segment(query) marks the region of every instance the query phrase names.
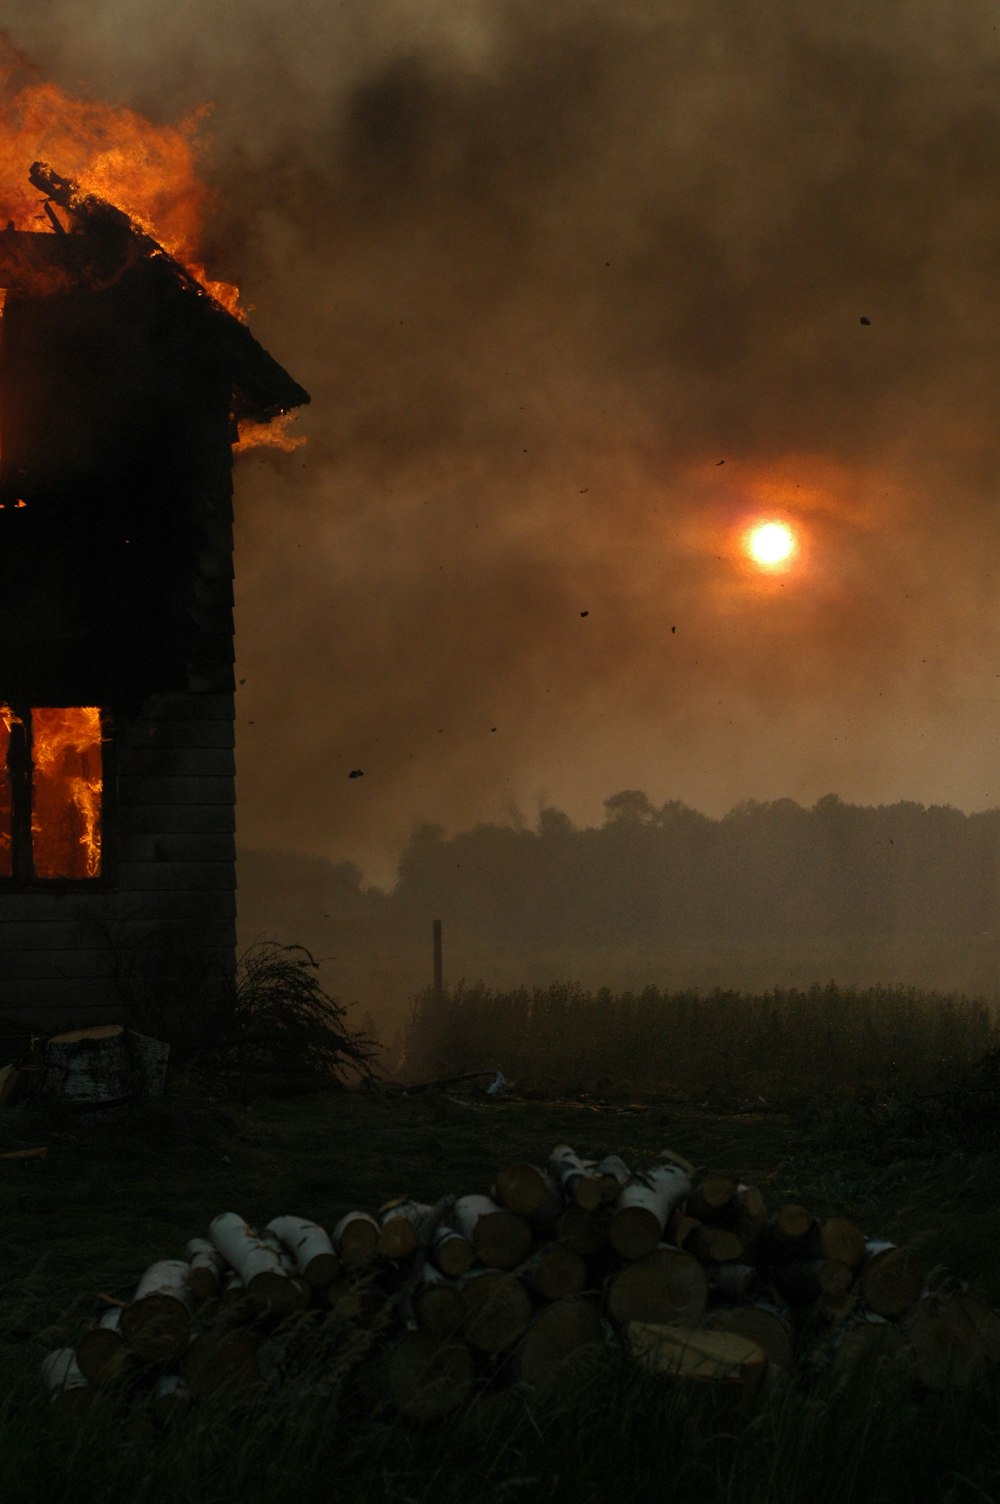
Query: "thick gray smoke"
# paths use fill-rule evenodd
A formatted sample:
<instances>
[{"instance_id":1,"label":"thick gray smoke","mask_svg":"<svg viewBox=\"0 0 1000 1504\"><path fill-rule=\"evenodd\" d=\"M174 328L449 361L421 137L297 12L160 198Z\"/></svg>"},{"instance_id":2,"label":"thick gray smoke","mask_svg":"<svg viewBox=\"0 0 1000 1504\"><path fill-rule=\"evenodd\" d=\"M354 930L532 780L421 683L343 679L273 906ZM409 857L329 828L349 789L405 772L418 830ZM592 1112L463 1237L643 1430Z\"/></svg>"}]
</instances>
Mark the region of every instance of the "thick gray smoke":
<instances>
[{"instance_id":1,"label":"thick gray smoke","mask_svg":"<svg viewBox=\"0 0 1000 1504\"><path fill-rule=\"evenodd\" d=\"M615 790L632 786L718 814L745 797L950 802L974 810L1000 803L1000 619L995 598L1000 107L994 6L975 0L944 7L921 0L796 0L745 8L716 0L434 3L93 0L85 7L12 0L4 10L10 39L66 90L131 105L166 121L211 100L204 159L218 197L205 244L212 274L241 283L256 334L314 397L297 422L309 444L289 455L250 453L237 462L240 840L354 860L384 882L413 824L533 818L544 800L587 822ZM776 510L802 527L801 563L780 578L757 578L738 557L739 527Z\"/></svg>"}]
</instances>

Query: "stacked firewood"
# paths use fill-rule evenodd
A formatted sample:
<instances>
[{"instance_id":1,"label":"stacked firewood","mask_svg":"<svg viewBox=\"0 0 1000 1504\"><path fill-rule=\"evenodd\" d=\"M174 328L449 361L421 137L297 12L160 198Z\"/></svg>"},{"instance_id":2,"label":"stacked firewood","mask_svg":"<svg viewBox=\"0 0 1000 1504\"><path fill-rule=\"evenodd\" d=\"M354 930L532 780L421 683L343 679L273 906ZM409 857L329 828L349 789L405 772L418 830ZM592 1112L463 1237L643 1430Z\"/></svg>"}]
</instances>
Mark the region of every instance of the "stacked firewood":
<instances>
[{"instance_id":1,"label":"stacked firewood","mask_svg":"<svg viewBox=\"0 0 1000 1504\"><path fill-rule=\"evenodd\" d=\"M235 1212L223 1212L186 1245L185 1256L151 1263L128 1302L111 1302L76 1344L48 1354L42 1372L54 1406L86 1405L101 1390L148 1397L154 1417L164 1422L219 1394L253 1394L295 1383L321 1384L334 1372L408 1418L433 1419L461 1407L476 1387L518 1379L539 1392L558 1384L575 1352L614 1340L648 1371L731 1386L752 1403L791 1373L828 1366L846 1383L868 1356L885 1381L905 1390L969 1385L1000 1357L1000 1316L954 1278L931 1285L911 1251L868 1236L849 1218L816 1216L797 1203L769 1209L760 1190L726 1173L700 1173L681 1156L665 1150L647 1169L631 1169L615 1153L595 1162L560 1143L543 1166L516 1162L500 1169L488 1194L445 1195L435 1206L402 1197L370 1211L350 1210L329 1232L309 1219L283 1214L257 1230Z\"/></svg>"}]
</instances>

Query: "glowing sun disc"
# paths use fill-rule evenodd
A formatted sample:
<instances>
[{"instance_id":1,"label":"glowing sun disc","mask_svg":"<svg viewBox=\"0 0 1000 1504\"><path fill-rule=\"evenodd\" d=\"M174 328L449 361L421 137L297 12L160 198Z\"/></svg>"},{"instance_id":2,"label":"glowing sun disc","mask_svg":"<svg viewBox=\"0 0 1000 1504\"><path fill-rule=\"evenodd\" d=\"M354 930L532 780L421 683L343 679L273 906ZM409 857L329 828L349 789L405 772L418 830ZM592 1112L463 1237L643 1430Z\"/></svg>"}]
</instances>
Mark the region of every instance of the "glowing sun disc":
<instances>
[{"instance_id":1,"label":"glowing sun disc","mask_svg":"<svg viewBox=\"0 0 1000 1504\"><path fill-rule=\"evenodd\" d=\"M770 521L755 525L748 532L746 538L746 550L755 563L763 567L774 568L789 561L796 549L796 538L791 528L783 523Z\"/></svg>"}]
</instances>

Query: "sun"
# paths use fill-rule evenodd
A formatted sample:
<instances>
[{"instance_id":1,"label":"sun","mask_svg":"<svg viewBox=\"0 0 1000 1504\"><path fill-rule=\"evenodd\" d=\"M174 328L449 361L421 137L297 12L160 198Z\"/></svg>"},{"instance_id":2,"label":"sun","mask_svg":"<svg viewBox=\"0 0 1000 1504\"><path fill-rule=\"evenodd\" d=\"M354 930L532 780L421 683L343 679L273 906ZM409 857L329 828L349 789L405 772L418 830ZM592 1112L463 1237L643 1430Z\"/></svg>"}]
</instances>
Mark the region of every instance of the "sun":
<instances>
[{"instance_id":1,"label":"sun","mask_svg":"<svg viewBox=\"0 0 1000 1504\"><path fill-rule=\"evenodd\" d=\"M782 522L768 520L754 523L744 534L744 548L751 560L761 568L775 570L789 564L795 555L798 545L796 535L790 526Z\"/></svg>"}]
</instances>

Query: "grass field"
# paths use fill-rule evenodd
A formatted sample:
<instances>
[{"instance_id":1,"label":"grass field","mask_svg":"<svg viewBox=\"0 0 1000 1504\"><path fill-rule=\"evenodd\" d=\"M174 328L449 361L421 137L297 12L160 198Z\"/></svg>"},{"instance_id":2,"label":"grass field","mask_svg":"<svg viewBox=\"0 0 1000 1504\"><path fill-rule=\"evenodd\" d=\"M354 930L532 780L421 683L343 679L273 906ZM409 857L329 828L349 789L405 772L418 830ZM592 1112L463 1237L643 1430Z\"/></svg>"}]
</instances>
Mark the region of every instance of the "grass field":
<instances>
[{"instance_id":1,"label":"grass field","mask_svg":"<svg viewBox=\"0 0 1000 1504\"><path fill-rule=\"evenodd\" d=\"M97 1312L99 1292L127 1301L149 1262L174 1256L221 1211L236 1210L253 1224L290 1212L332 1227L344 1212L406 1194L431 1203L446 1193L487 1192L498 1167L516 1159L542 1163L560 1140L592 1158L616 1151L630 1164L649 1163L664 1147L761 1187L770 1204L799 1200L818 1215L849 1215L870 1235L908 1244L928 1269L945 1264L987 1302L1000 1307L1000 1130L990 1118L997 1098L985 1089L963 1117L937 1096L917 1115L852 1091L728 1108L703 1097L631 1100L624 1083L616 1100L490 1098L470 1091L325 1090L282 1096L249 1078L212 1078L191 1068L173 1070L165 1098L140 1106L125 1123L86 1126L72 1114L30 1103L0 1113L0 1151L48 1144L46 1159L0 1161L0 1479L5 1502L129 1500L131 1504L270 1504L386 1500L439 1504L536 1499L598 1504L624 1493L632 1501L805 1501L952 1504L1000 1498L1000 1385L991 1378L969 1390L892 1397L871 1374L837 1393L822 1371L791 1383L751 1414L738 1410L721 1390L642 1375L613 1344L594 1352L547 1401L515 1387L483 1389L463 1410L436 1422L403 1422L373 1408L331 1369L321 1389L222 1406L202 1404L176 1429L160 1433L109 1400L77 1418L51 1414L39 1374L45 1352L74 1342Z\"/></svg>"}]
</instances>

